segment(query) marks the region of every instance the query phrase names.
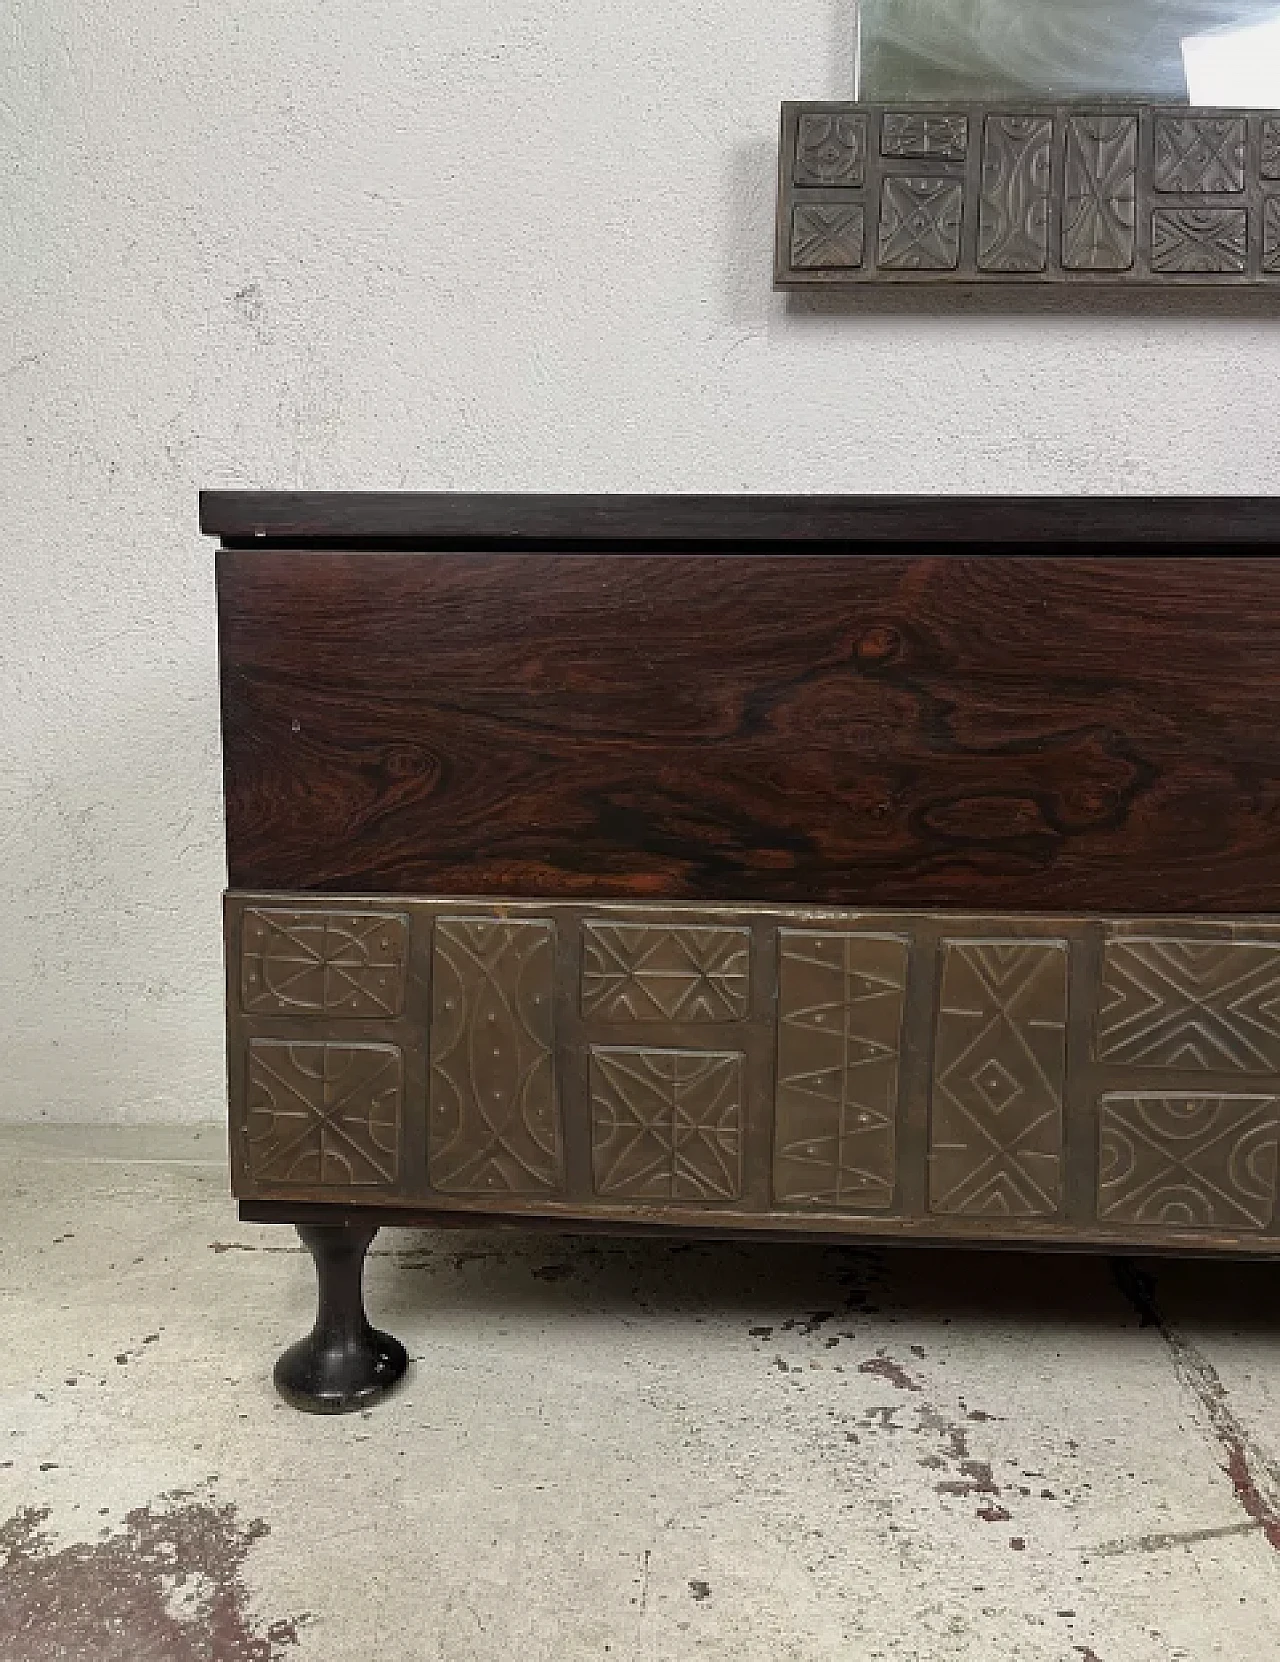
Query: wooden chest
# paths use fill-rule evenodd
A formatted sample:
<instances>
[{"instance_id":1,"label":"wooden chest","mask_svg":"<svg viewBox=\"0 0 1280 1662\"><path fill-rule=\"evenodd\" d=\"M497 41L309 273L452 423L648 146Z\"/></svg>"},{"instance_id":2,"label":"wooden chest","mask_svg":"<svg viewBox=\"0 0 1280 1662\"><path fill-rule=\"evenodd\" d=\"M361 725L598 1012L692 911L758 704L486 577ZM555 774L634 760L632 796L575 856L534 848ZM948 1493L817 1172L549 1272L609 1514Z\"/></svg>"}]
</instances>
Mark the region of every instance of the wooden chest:
<instances>
[{"instance_id":1,"label":"wooden chest","mask_svg":"<svg viewBox=\"0 0 1280 1662\"><path fill-rule=\"evenodd\" d=\"M230 890L226 901L230 1107L235 1189L244 1217L301 1224L323 1276L318 1332L281 1360L280 1386L303 1407L342 1408L371 1399L403 1365L359 1311L359 1261L378 1222L518 1221L594 1227L1264 1254L1280 1251L1280 505L1265 501L211 495L202 499L203 528L220 536L218 582Z\"/></svg>"}]
</instances>

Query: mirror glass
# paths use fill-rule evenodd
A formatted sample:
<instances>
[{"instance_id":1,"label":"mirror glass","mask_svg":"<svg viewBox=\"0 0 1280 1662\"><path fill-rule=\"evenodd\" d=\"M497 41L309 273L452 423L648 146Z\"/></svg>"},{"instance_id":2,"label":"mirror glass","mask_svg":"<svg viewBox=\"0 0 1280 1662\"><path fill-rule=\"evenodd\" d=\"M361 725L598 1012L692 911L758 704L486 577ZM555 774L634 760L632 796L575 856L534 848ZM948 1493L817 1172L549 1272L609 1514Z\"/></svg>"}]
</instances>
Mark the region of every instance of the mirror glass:
<instances>
[{"instance_id":1,"label":"mirror glass","mask_svg":"<svg viewBox=\"0 0 1280 1662\"><path fill-rule=\"evenodd\" d=\"M1280 107L1280 0L861 0L856 96L870 101L1098 97L1162 100L1202 105Z\"/></svg>"}]
</instances>

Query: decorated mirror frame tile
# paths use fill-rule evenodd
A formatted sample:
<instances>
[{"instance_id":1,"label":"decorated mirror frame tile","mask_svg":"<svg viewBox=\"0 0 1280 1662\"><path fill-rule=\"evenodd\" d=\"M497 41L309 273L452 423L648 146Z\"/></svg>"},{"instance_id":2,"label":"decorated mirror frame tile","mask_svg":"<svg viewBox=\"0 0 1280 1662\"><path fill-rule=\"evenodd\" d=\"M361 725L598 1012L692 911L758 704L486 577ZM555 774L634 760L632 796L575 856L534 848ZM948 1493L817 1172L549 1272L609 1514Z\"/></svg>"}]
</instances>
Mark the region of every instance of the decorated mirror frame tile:
<instances>
[{"instance_id":1,"label":"decorated mirror frame tile","mask_svg":"<svg viewBox=\"0 0 1280 1662\"><path fill-rule=\"evenodd\" d=\"M856 288L866 285L971 284L1280 287L1280 112L1198 108L1146 103L1041 104L1028 102L888 105L869 103L786 103L782 115L775 279L778 288Z\"/></svg>"}]
</instances>

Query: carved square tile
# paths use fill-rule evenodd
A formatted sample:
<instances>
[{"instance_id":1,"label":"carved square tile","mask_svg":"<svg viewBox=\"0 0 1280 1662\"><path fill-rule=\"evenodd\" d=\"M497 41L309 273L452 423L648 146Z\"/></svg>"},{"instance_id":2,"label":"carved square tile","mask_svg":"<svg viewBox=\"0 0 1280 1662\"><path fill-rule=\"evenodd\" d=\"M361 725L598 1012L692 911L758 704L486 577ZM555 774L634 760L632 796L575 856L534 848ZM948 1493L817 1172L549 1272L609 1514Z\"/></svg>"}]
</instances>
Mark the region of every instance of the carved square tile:
<instances>
[{"instance_id":1,"label":"carved square tile","mask_svg":"<svg viewBox=\"0 0 1280 1662\"><path fill-rule=\"evenodd\" d=\"M864 258L865 210L861 204L837 205L808 203L798 205L793 209L791 235L791 265L798 269L847 269L861 266Z\"/></svg>"},{"instance_id":2,"label":"carved square tile","mask_svg":"<svg viewBox=\"0 0 1280 1662\"><path fill-rule=\"evenodd\" d=\"M1165 938L1113 938L1105 947L1096 1034L1097 1060L1109 1064L1183 1071L1258 1074L1280 1072L1280 948L1262 943Z\"/></svg>"},{"instance_id":3,"label":"carved square tile","mask_svg":"<svg viewBox=\"0 0 1280 1662\"><path fill-rule=\"evenodd\" d=\"M886 112L883 118L881 145L882 155L894 158L930 158L962 159L966 154L968 141L968 120L964 114L947 114L924 112Z\"/></svg>"},{"instance_id":4,"label":"carved square tile","mask_svg":"<svg viewBox=\"0 0 1280 1662\"><path fill-rule=\"evenodd\" d=\"M1242 117L1222 117L1158 115L1155 119L1153 189L1163 193L1234 193L1244 190L1246 123Z\"/></svg>"},{"instance_id":5,"label":"carved square tile","mask_svg":"<svg viewBox=\"0 0 1280 1662\"><path fill-rule=\"evenodd\" d=\"M1275 1208L1277 1181L1277 1143L1280 1138L1280 1102L1273 1096L1172 1096L1149 1094L1111 1094L1100 1099L1099 1220L1142 1227L1260 1229L1271 1221Z\"/></svg>"},{"instance_id":6,"label":"carved square tile","mask_svg":"<svg viewBox=\"0 0 1280 1662\"><path fill-rule=\"evenodd\" d=\"M1060 1207L1067 1006L1067 947L1060 941L993 940L944 942L936 1033L930 1140L930 1209L935 1213L1004 1218L1050 1216Z\"/></svg>"},{"instance_id":7,"label":"carved square tile","mask_svg":"<svg viewBox=\"0 0 1280 1662\"><path fill-rule=\"evenodd\" d=\"M436 922L433 957L428 1134L428 1175L433 1188L449 1194L547 1194L563 1188L563 1153L553 1052L555 925L549 921L440 916Z\"/></svg>"},{"instance_id":8,"label":"carved square tile","mask_svg":"<svg viewBox=\"0 0 1280 1662\"><path fill-rule=\"evenodd\" d=\"M1280 273L1280 196L1273 195L1264 198L1263 239L1262 265L1264 271L1271 273Z\"/></svg>"},{"instance_id":9,"label":"carved square tile","mask_svg":"<svg viewBox=\"0 0 1280 1662\"><path fill-rule=\"evenodd\" d=\"M344 1187L394 1185L397 1179L403 1090L402 1051L391 1045L315 1041L251 1039L248 1048L247 1099L248 1166L254 1182Z\"/></svg>"},{"instance_id":10,"label":"carved square tile","mask_svg":"<svg viewBox=\"0 0 1280 1662\"><path fill-rule=\"evenodd\" d=\"M1280 118L1272 118L1264 119L1262 125L1260 163L1260 171L1263 178L1271 180L1280 179Z\"/></svg>"},{"instance_id":11,"label":"carved square tile","mask_svg":"<svg viewBox=\"0 0 1280 1662\"><path fill-rule=\"evenodd\" d=\"M397 1017L403 1008L408 940L408 920L401 914L254 908L245 911L242 930L241 1005L247 1014L363 1018L375 1019Z\"/></svg>"},{"instance_id":12,"label":"carved square tile","mask_svg":"<svg viewBox=\"0 0 1280 1662\"><path fill-rule=\"evenodd\" d=\"M866 116L859 114L829 114L811 112L800 115L798 123L794 181L799 186L862 186L864 179L867 142Z\"/></svg>"},{"instance_id":13,"label":"carved square tile","mask_svg":"<svg viewBox=\"0 0 1280 1662\"><path fill-rule=\"evenodd\" d=\"M958 265L963 194L961 182L946 179L911 176L893 176L883 179L878 244L878 264L885 269L953 269Z\"/></svg>"},{"instance_id":14,"label":"carved square tile","mask_svg":"<svg viewBox=\"0 0 1280 1662\"><path fill-rule=\"evenodd\" d=\"M743 1020L748 1013L749 999L750 932L744 928L655 924L627 924L588 921L583 928L582 1012L584 1017L617 1022L707 1023Z\"/></svg>"},{"instance_id":15,"label":"carved square tile","mask_svg":"<svg viewBox=\"0 0 1280 1662\"><path fill-rule=\"evenodd\" d=\"M590 1060L592 1165L595 1194L605 1198L722 1202L740 1198L742 1191L742 1124L744 1109L744 1058L741 1053L619 1047L591 1047Z\"/></svg>"},{"instance_id":16,"label":"carved square tile","mask_svg":"<svg viewBox=\"0 0 1280 1662\"><path fill-rule=\"evenodd\" d=\"M1209 208L1159 209L1153 212L1151 265L1153 271L1161 273L1221 273L1242 272L1246 269L1247 249L1247 213L1245 209Z\"/></svg>"}]
</instances>

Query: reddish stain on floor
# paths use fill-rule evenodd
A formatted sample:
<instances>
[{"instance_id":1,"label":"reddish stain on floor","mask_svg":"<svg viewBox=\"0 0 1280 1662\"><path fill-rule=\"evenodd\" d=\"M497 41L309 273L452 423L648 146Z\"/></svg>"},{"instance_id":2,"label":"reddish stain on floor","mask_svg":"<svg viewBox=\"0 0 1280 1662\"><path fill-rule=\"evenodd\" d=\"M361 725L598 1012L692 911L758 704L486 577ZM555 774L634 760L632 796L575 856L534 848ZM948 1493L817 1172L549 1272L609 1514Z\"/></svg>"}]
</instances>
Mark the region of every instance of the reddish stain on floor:
<instances>
[{"instance_id":1,"label":"reddish stain on floor","mask_svg":"<svg viewBox=\"0 0 1280 1662\"><path fill-rule=\"evenodd\" d=\"M264 1623L251 1612L243 1570L253 1545L269 1531L262 1520L241 1520L234 1507L175 1493L129 1513L117 1530L105 1530L100 1540L57 1547L45 1528L49 1507L24 1507L0 1526L0 1657L6 1662L215 1662L281 1662L287 1649L297 1644L300 1616Z\"/></svg>"}]
</instances>

